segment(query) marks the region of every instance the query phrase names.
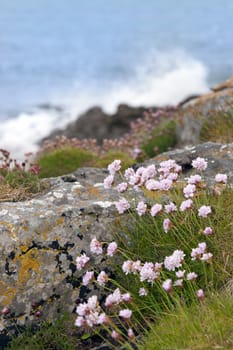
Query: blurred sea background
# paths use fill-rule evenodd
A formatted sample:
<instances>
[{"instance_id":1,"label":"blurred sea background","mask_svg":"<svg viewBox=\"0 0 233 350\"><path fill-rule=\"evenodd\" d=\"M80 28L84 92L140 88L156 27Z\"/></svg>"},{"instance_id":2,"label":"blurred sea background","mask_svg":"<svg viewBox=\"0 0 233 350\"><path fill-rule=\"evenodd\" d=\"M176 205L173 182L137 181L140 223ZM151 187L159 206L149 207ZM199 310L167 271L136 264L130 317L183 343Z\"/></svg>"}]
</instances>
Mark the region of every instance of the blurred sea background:
<instances>
[{"instance_id":1,"label":"blurred sea background","mask_svg":"<svg viewBox=\"0 0 233 350\"><path fill-rule=\"evenodd\" d=\"M113 112L119 103L126 103L133 106L158 106L177 103L189 95L206 92L211 86L228 78L233 74L233 0L143 0L0 0L0 148L6 148L19 158L25 152L37 150L36 143L56 128L64 126L90 107L97 105L101 106L108 112Z\"/></svg>"}]
</instances>

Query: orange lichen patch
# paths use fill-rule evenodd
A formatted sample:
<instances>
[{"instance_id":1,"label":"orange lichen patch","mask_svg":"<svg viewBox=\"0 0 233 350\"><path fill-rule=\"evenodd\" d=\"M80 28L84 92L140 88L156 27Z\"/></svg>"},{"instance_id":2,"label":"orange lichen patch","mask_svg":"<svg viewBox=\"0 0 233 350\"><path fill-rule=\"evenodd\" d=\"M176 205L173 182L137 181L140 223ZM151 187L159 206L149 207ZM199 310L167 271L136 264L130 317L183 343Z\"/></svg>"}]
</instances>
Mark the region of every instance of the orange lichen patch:
<instances>
[{"instance_id":1,"label":"orange lichen patch","mask_svg":"<svg viewBox=\"0 0 233 350\"><path fill-rule=\"evenodd\" d=\"M60 225L64 223L64 217L60 217L57 221L57 225Z\"/></svg>"},{"instance_id":2,"label":"orange lichen patch","mask_svg":"<svg viewBox=\"0 0 233 350\"><path fill-rule=\"evenodd\" d=\"M20 245L20 249L22 253L24 253L28 250L28 246L24 245Z\"/></svg>"},{"instance_id":3,"label":"orange lichen patch","mask_svg":"<svg viewBox=\"0 0 233 350\"><path fill-rule=\"evenodd\" d=\"M11 287L13 286L5 285L4 283L0 282L0 296L2 297L1 304L2 307L10 305L10 304L14 298L16 294L16 288Z\"/></svg>"},{"instance_id":4,"label":"orange lichen patch","mask_svg":"<svg viewBox=\"0 0 233 350\"><path fill-rule=\"evenodd\" d=\"M169 157L165 155L160 155L156 156L155 160L160 162L165 161L169 159Z\"/></svg>"},{"instance_id":5,"label":"orange lichen patch","mask_svg":"<svg viewBox=\"0 0 233 350\"><path fill-rule=\"evenodd\" d=\"M21 261L20 262L20 266L18 274L18 282L21 286L22 285L26 284L27 282L31 277L32 271L38 273L40 268L40 254L37 248L32 248L34 249L29 250L26 254L15 257L14 261L15 260Z\"/></svg>"}]
</instances>

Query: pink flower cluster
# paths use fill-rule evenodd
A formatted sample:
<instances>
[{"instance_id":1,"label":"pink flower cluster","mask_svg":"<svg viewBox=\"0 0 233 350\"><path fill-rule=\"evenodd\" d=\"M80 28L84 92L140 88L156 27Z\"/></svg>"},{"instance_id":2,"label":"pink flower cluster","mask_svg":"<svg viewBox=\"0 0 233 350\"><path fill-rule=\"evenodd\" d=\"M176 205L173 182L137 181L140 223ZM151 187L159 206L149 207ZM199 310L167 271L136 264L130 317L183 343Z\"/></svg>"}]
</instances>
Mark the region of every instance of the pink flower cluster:
<instances>
[{"instance_id":1,"label":"pink flower cluster","mask_svg":"<svg viewBox=\"0 0 233 350\"><path fill-rule=\"evenodd\" d=\"M98 296L94 295L88 299L87 303L81 303L77 306L76 311L78 315L77 320L76 318L75 324L76 326L81 327L87 326L92 327L95 325L98 325L109 322L106 315L101 309L98 302L97 297Z\"/></svg>"},{"instance_id":2,"label":"pink flower cluster","mask_svg":"<svg viewBox=\"0 0 233 350\"><path fill-rule=\"evenodd\" d=\"M201 242L203 243L199 243L197 248L193 248L191 254L192 261L193 260L198 260L196 259L203 261L210 262L212 260L213 254L211 253L206 252L207 247L205 242Z\"/></svg>"},{"instance_id":3,"label":"pink flower cluster","mask_svg":"<svg viewBox=\"0 0 233 350\"><path fill-rule=\"evenodd\" d=\"M169 271L173 271L177 268L181 267L185 256L184 252L181 250L175 250L171 256L165 257L164 263L164 267Z\"/></svg>"}]
</instances>

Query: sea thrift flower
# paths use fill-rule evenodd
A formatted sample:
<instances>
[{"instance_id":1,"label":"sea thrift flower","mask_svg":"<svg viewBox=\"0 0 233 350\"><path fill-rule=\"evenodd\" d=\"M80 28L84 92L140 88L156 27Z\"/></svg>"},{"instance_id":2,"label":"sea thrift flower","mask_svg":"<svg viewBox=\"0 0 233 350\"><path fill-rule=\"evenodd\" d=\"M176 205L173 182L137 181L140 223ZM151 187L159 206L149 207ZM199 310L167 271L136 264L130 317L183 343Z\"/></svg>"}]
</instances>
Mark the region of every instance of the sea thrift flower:
<instances>
[{"instance_id":1,"label":"sea thrift flower","mask_svg":"<svg viewBox=\"0 0 233 350\"><path fill-rule=\"evenodd\" d=\"M176 211L177 211L177 209L176 205L172 202L170 202L170 203L164 206L165 210L166 213L170 213Z\"/></svg>"},{"instance_id":2,"label":"sea thrift flower","mask_svg":"<svg viewBox=\"0 0 233 350\"><path fill-rule=\"evenodd\" d=\"M171 256L165 257L164 263L164 267L168 270L170 271L174 271L175 269L176 268L181 267L185 256L184 252L181 250L175 250Z\"/></svg>"},{"instance_id":3,"label":"sea thrift flower","mask_svg":"<svg viewBox=\"0 0 233 350\"><path fill-rule=\"evenodd\" d=\"M91 258L87 257L85 253L80 256L76 258L76 264L77 270L82 270L90 259Z\"/></svg>"},{"instance_id":4,"label":"sea thrift flower","mask_svg":"<svg viewBox=\"0 0 233 350\"><path fill-rule=\"evenodd\" d=\"M183 201L180 206L180 209L182 212L186 210L191 208L193 204L193 201L190 199L186 199L188 200Z\"/></svg>"},{"instance_id":5,"label":"sea thrift flower","mask_svg":"<svg viewBox=\"0 0 233 350\"><path fill-rule=\"evenodd\" d=\"M90 249L91 253L98 255L101 255L103 252L102 243L98 240L95 238L97 237L93 238L90 244Z\"/></svg>"},{"instance_id":6,"label":"sea thrift flower","mask_svg":"<svg viewBox=\"0 0 233 350\"><path fill-rule=\"evenodd\" d=\"M127 181L130 181L131 177L135 175L135 172L133 168L128 168L127 170L126 168L124 175Z\"/></svg>"},{"instance_id":7,"label":"sea thrift flower","mask_svg":"<svg viewBox=\"0 0 233 350\"><path fill-rule=\"evenodd\" d=\"M172 225L172 223L169 218L165 218L163 222L163 228L166 233L169 231Z\"/></svg>"},{"instance_id":8,"label":"sea thrift flower","mask_svg":"<svg viewBox=\"0 0 233 350\"><path fill-rule=\"evenodd\" d=\"M129 319L132 315L132 311L128 309L122 309L124 310L120 310L119 315L121 317L125 319Z\"/></svg>"},{"instance_id":9,"label":"sea thrift flower","mask_svg":"<svg viewBox=\"0 0 233 350\"><path fill-rule=\"evenodd\" d=\"M108 245L107 250L107 255L112 257L116 252L118 247L116 242L114 242L116 241L112 242Z\"/></svg>"},{"instance_id":10,"label":"sea thrift flower","mask_svg":"<svg viewBox=\"0 0 233 350\"><path fill-rule=\"evenodd\" d=\"M93 280L94 276L94 272L92 271L88 271L83 275L82 280L82 282L84 286L86 286Z\"/></svg>"},{"instance_id":11,"label":"sea thrift flower","mask_svg":"<svg viewBox=\"0 0 233 350\"><path fill-rule=\"evenodd\" d=\"M135 338L135 335L132 329L133 328L129 328L127 332L129 339L131 339L131 340Z\"/></svg>"},{"instance_id":12,"label":"sea thrift flower","mask_svg":"<svg viewBox=\"0 0 233 350\"><path fill-rule=\"evenodd\" d=\"M159 272L156 272L154 268L154 264L151 262L146 262L141 269L140 274L140 280L141 282L146 281L150 283L153 283L155 279L157 279L159 276Z\"/></svg>"},{"instance_id":13,"label":"sea thrift flower","mask_svg":"<svg viewBox=\"0 0 233 350\"><path fill-rule=\"evenodd\" d=\"M128 184L125 182L120 183L117 187L117 191L121 193L125 192L127 190Z\"/></svg>"},{"instance_id":14,"label":"sea thrift flower","mask_svg":"<svg viewBox=\"0 0 233 350\"><path fill-rule=\"evenodd\" d=\"M217 175L216 173L215 180L216 182L221 183L227 183L227 175L225 174L218 173Z\"/></svg>"},{"instance_id":15,"label":"sea thrift flower","mask_svg":"<svg viewBox=\"0 0 233 350\"><path fill-rule=\"evenodd\" d=\"M116 305L120 303L121 301L121 293L119 288L117 288L114 292L110 294L106 297L105 304L106 307L111 307L112 305Z\"/></svg>"},{"instance_id":16,"label":"sea thrift flower","mask_svg":"<svg viewBox=\"0 0 233 350\"><path fill-rule=\"evenodd\" d=\"M200 301L201 299L201 301L205 299L205 295L203 290L201 289L200 288L197 292L197 296Z\"/></svg>"},{"instance_id":17,"label":"sea thrift flower","mask_svg":"<svg viewBox=\"0 0 233 350\"><path fill-rule=\"evenodd\" d=\"M147 296L148 295L148 291L144 288L143 287L139 289L139 296Z\"/></svg>"},{"instance_id":18,"label":"sea thrift flower","mask_svg":"<svg viewBox=\"0 0 233 350\"><path fill-rule=\"evenodd\" d=\"M130 208L130 205L128 201L124 198L122 199L117 202L115 202L115 205L117 210L119 214L123 214L124 212Z\"/></svg>"},{"instance_id":19,"label":"sea thrift flower","mask_svg":"<svg viewBox=\"0 0 233 350\"><path fill-rule=\"evenodd\" d=\"M213 231L211 227L206 227L203 231L204 234L206 235L210 235L214 232Z\"/></svg>"},{"instance_id":20,"label":"sea thrift flower","mask_svg":"<svg viewBox=\"0 0 233 350\"><path fill-rule=\"evenodd\" d=\"M197 248L193 248L191 252L192 261L193 260L195 260L201 257L206 251L206 243L204 242L200 243L199 243Z\"/></svg>"},{"instance_id":21,"label":"sea thrift flower","mask_svg":"<svg viewBox=\"0 0 233 350\"><path fill-rule=\"evenodd\" d=\"M140 201L137 206L136 210L139 216L141 216L145 214L147 209L147 205L142 201Z\"/></svg>"},{"instance_id":22,"label":"sea thrift flower","mask_svg":"<svg viewBox=\"0 0 233 350\"><path fill-rule=\"evenodd\" d=\"M116 174L114 173L118 171L121 169L121 160L115 160L110 164L108 165L108 169L110 174L112 175Z\"/></svg>"},{"instance_id":23,"label":"sea thrift flower","mask_svg":"<svg viewBox=\"0 0 233 350\"><path fill-rule=\"evenodd\" d=\"M173 285L177 287L183 287L183 279L179 279L175 281Z\"/></svg>"},{"instance_id":24,"label":"sea thrift flower","mask_svg":"<svg viewBox=\"0 0 233 350\"><path fill-rule=\"evenodd\" d=\"M211 253L204 253L200 259L200 260L204 261L209 262L212 260L213 254Z\"/></svg>"},{"instance_id":25,"label":"sea thrift flower","mask_svg":"<svg viewBox=\"0 0 233 350\"><path fill-rule=\"evenodd\" d=\"M197 174L193 175L191 175L188 179L188 184L193 184L195 185L201 182L202 180L201 176Z\"/></svg>"},{"instance_id":26,"label":"sea thrift flower","mask_svg":"<svg viewBox=\"0 0 233 350\"><path fill-rule=\"evenodd\" d=\"M111 334L111 337L115 340L119 340L120 338L120 334L114 330L113 330Z\"/></svg>"},{"instance_id":27,"label":"sea thrift flower","mask_svg":"<svg viewBox=\"0 0 233 350\"><path fill-rule=\"evenodd\" d=\"M166 178L166 179L161 180L160 183L160 190L169 191L171 188L173 184L173 181L170 180Z\"/></svg>"},{"instance_id":28,"label":"sea thrift flower","mask_svg":"<svg viewBox=\"0 0 233 350\"><path fill-rule=\"evenodd\" d=\"M211 211L211 207L210 206L206 206L204 205L200 207L198 211L198 216L201 217L207 217L209 213L210 215Z\"/></svg>"},{"instance_id":29,"label":"sea thrift flower","mask_svg":"<svg viewBox=\"0 0 233 350\"><path fill-rule=\"evenodd\" d=\"M162 211L163 208L161 204L156 204L151 207L151 211L149 212L151 212L151 216L153 216L153 217L157 215L158 213Z\"/></svg>"},{"instance_id":30,"label":"sea thrift flower","mask_svg":"<svg viewBox=\"0 0 233 350\"><path fill-rule=\"evenodd\" d=\"M163 289L167 292L169 293L172 289L172 280L170 279L166 279L168 280L165 280L162 284Z\"/></svg>"},{"instance_id":31,"label":"sea thrift flower","mask_svg":"<svg viewBox=\"0 0 233 350\"><path fill-rule=\"evenodd\" d=\"M104 286L106 282L107 282L109 278L107 274L106 275L105 271L101 271L97 277L97 282L100 286Z\"/></svg>"},{"instance_id":32,"label":"sea thrift flower","mask_svg":"<svg viewBox=\"0 0 233 350\"><path fill-rule=\"evenodd\" d=\"M206 169L208 164L205 160L204 158L198 157L196 159L192 161L192 164L193 168L197 169L198 170L202 171Z\"/></svg>"},{"instance_id":33,"label":"sea thrift flower","mask_svg":"<svg viewBox=\"0 0 233 350\"><path fill-rule=\"evenodd\" d=\"M195 190L196 192L196 186L192 184L188 184L185 188L184 186L183 192L185 197L187 198L195 196L194 195Z\"/></svg>"},{"instance_id":34,"label":"sea thrift flower","mask_svg":"<svg viewBox=\"0 0 233 350\"><path fill-rule=\"evenodd\" d=\"M149 179L148 182L147 180L145 185L146 189L151 191L152 190L159 190L160 188L160 182L156 180L153 179Z\"/></svg>"},{"instance_id":35,"label":"sea thrift flower","mask_svg":"<svg viewBox=\"0 0 233 350\"><path fill-rule=\"evenodd\" d=\"M122 298L121 296L122 301L127 303L131 302L132 298L130 294L131 293L126 293L122 294Z\"/></svg>"},{"instance_id":36,"label":"sea thrift flower","mask_svg":"<svg viewBox=\"0 0 233 350\"><path fill-rule=\"evenodd\" d=\"M176 276L179 278L184 278L185 272L187 271L183 270L179 270L176 272Z\"/></svg>"},{"instance_id":37,"label":"sea thrift flower","mask_svg":"<svg viewBox=\"0 0 233 350\"><path fill-rule=\"evenodd\" d=\"M191 280L189 281L194 280L199 276L195 273L195 272L191 272L187 274L186 279L187 281Z\"/></svg>"},{"instance_id":38,"label":"sea thrift flower","mask_svg":"<svg viewBox=\"0 0 233 350\"><path fill-rule=\"evenodd\" d=\"M104 180L104 188L107 189L111 188L112 185L114 181L114 176L112 175L107 176Z\"/></svg>"}]
</instances>

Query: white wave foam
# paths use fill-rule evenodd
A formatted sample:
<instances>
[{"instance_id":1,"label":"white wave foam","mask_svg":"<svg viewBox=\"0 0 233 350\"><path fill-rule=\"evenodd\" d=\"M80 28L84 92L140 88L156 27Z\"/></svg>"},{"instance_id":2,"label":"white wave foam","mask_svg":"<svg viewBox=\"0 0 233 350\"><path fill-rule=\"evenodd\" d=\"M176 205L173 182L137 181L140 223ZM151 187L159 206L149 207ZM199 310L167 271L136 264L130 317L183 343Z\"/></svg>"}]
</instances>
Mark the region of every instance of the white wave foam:
<instances>
[{"instance_id":1,"label":"white wave foam","mask_svg":"<svg viewBox=\"0 0 233 350\"><path fill-rule=\"evenodd\" d=\"M61 127L73 120L81 113L90 107L96 105L102 106L106 111L110 113L114 112L119 103L126 103L133 106L143 106L147 107L156 106L160 106L168 104L176 104L189 95L208 91L207 78L207 69L202 63L182 52L177 50L169 53L147 53L146 59L140 61L135 67L130 79L126 80L120 84L111 82L109 88L101 88L101 81L98 88L89 86L75 86L68 96L62 98L62 103L67 109L67 115L53 111L37 111L31 114L23 113L13 119L7 120L1 123L0 136L0 147L8 149L15 157L22 158L23 153L31 151L35 152L38 148L37 144L41 139L49 134L53 129ZM52 103L57 104L61 101L59 98L59 102L54 100Z\"/></svg>"}]
</instances>

